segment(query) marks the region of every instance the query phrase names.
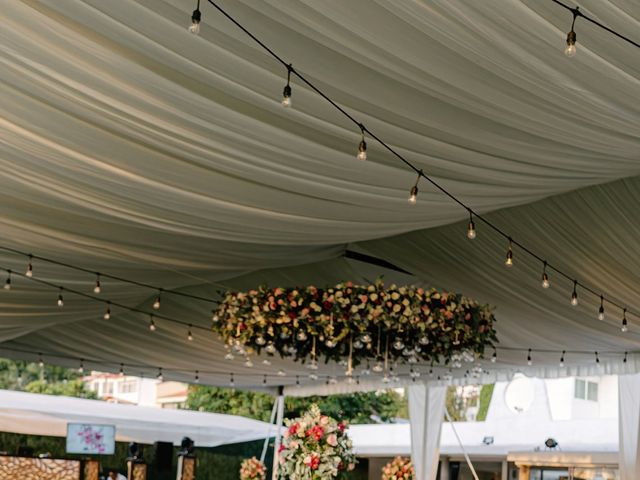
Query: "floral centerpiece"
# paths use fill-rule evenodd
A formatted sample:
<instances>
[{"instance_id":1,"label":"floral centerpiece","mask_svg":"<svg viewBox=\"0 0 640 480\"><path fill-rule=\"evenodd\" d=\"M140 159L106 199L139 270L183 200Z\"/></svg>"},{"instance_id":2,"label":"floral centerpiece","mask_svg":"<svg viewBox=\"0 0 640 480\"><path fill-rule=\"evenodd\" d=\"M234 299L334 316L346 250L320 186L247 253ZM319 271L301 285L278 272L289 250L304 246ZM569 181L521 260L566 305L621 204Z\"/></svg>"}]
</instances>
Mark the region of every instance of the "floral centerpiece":
<instances>
[{"instance_id":1,"label":"floral centerpiece","mask_svg":"<svg viewBox=\"0 0 640 480\"><path fill-rule=\"evenodd\" d=\"M287 430L285 431L279 453L279 477L288 480L327 480L339 478L346 472L355 469L356 459L352 452L352 443L346 432L347 425L322 414L317 405L313 405L301 418L286 421Z\"/></svg>"},{"instance_id":2,"label":"floral centerpiece","mask_svg":"<svg viewBox=\"0 0 640 480\"><path fill-rule=\"evenodd\" d=\"M240 470L240 480L265 480L266 472L266 467L264 463L255 457L251 457L253 458L246 459L242 462Z\"/></svg>"},{"instance_id":3,"label":"floral centerpiece","mask_svg":"<svg viewBox=\"0 0 640 480\"><path fill-rule=\"evenodd\" d=\"M367 361L381 363L403 361L410 363L421 361L447 364L462 354L482 357L486 347L492 347L497 340L492 309L459 294L408 286L385 285L380 281L371 285L358 285L348 282L325 289L309 286L302 288L271 288L263 287L245 292L227 292L213 316L213 328L228 345L247 355L265 353L269 355L279 354L314 366L320 357L335 361L351 359L354 365Z\"/></svg>"},{"instance_id":4,"label":"floral centerpiece","mask_svg":"<svg viewBox=\"0 0 640 480\"><path fill-rule=\"evenodd\" d=\"M381 480L414 480L414 470L410 459L398 456L388 463L382 468L382 473Z\"/></svg>"}]
</instances>

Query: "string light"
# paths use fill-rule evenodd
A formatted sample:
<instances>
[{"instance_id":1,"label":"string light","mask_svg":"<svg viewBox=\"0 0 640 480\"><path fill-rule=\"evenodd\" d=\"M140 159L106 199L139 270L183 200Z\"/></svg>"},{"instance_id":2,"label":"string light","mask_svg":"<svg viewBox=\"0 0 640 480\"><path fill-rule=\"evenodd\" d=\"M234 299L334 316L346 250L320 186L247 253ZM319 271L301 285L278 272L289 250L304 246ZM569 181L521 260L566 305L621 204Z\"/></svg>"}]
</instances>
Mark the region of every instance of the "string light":
<instances>
[{"instance_id":1,"label":"string light","mask_svg":"<svg viewBox=\"0 0 640 480\"><path fill-rule=\"evenodd\" d=\"M154 318L153 315L150 315L149 328L149 329L151 332L155 332L157 328L155 324Z\"/></svg>"},{"instance_id":2,"label":"string light","mask_svg":"<svg viewBox=\"0 0 640 480\"><path fill-rule=\"evenodd\" d=\"M266 373L263 377L263 383L262 381L263 385L267 386L265 385L267 385L267 376Z\"/></svg>"},{"instance_id":3,"label":"string light","mask_svg":"<svg viewBox=\"0 0 640 480\"><path fill-rule=\"evenodd\" d=\"M39 352L38 357L38 365L41 369L42 368L44 367L44 363L41 352L40 354Z\"/></svg>"},{"instance_id":4,"label":"string light","mask_svg":"<svg viewBox=\"0 0 640 480\"><path fill-rule=\"evenodd\" d=\"M549 278L547 272L547 263L545 260L543 263L543 269L542 280L541 284L543 288L548 289L550 285Z\"/></svg>"},{"instance_id":5,"label":"string light","mask_svg":"<svg viewBox=\"0 0 640 480\"><path fill-rule=\"evenodd\" d=\"M493 354L491 359L491 363L496 363L497 361L497 350L494 346L493 348Z\"/></svg>"},{"instance_id":6,"label":"string light","mask_svg":"<svg viewBox=\"0 0 640 480\"><path fill-rule=\"evenodd\" d=\"M103 319L106 320L110 320L111 316L111 311L110 306L111 302L109 301L108 300L106 309L103 315Z\"/></svg>"},{"instance_id":7,"label":"string light","mask_svg":"<svg viewBox=\"0 0 640 480\"><path fill-rule=\"evenodd\" d=\"M572 306L577 306L578 304L577 285L577 280L574 280L573 292L572 293L571 298L571 302L570 302Z\"/></svg>"},{"instance_id":8,"label":"string light","mask_svg":"<svg viewBox=\"0 0 640 480\"><path fill-rule=\"evenodd\" d=\"M417 203L418 188L418 184L420 179L422 175L422 171L420 171L415 182L410 191L410 195L408 199L409 204L414 205Z\"/></svg>"},{"instance_id":9,"label":"string light","mask_svg":"<svg viewBox=\"0 0 640 480\"><path fill-rule=\"evenodd\" d=\"M564 350L563 349L559 364L560 368L563 368L565 365L565 355L566 351Z\"/></svg>"},{"instance_id":10,"label":"string light","mask_svg":"<svg viewBox=\"0 0 640 480\"><path fill-rule=\"evenodd\" d=\"M25 273L25 276L29 278L32 278L33 276L32 255L29 255L28 257L29 259L27 269Z\"/></svg>"},{"instance_id":11,"label":"string light","mask_svg":"<svg viewBox=\"0 0 640 480\"><path fill-rule=\"evenodd\" d=\"M627 356L628 354L625 350L624 354L623 363L626 364L627 362Z\"/></svg>"},{"instance_id":12,"label":"string light","mask_svg":"<svg viewBox=\"0 0 640 480\"><path fill-rule=\"evenodd\" d=\"M96 280L95 285L93 291L96 294L100 294L101 292L100 275L98 272L96 275Z\"/></svg>"},{"instance_id":13,"label":"string light","mask_svg":"<svg viewBox=\"0 0 640 480\"><path fill-rule=\"evenodd\" d=\"M234 374L232 373L230 373L230 378L229 384L232 389L235 385Z\"/></svg>"},{"instance_id":14,"label":"string light","mask_svg":"<svg viewBox=\"0 0 640 480\"><path fill-rule=\"evenodd\" d=\"M476 238L476 234L475 225L473 219L473 215L470 209L469 214L469 220L467 234L468 239L472 240Z\"/></svg>"},{"instance_id":15,"label":"string light","mask_svg":"<svg viewBox=\"0 0 640 480\"><path fill-rule=\"evenodd\" d=\"M84 359L80 359L80 364L78 368L78 373L84 373Z\"/></svg>"},{"instance_id":16,"label":"string light","mask_svg":"<svg viewBox=\"0 0 640 480\"><path fill-rule=\"evenodd\" d=\"M163 382L164 381L164 377L162 368L160 366L158 369L157 379L159 382Z\"/></svg>"},{"instance_id":17,"label":"string light","mask_svg":"<svg viewBox=\"0 0 640 480\"><path fill-rule=\"evenodd\" d=\"M603 321L604 321L605 317L604 303L604 299L602 295L600 297L600 305L598 313L598 320Z\"/></svg>"},{"instance_id":18,"label":"string light","mask_svg":"<svg viewBox=\"0 0 640 480\"><path fill-rule=\"evenodd\" d=\"M124 369L124 364L122 363L120 363L119 374L120 377L124 377L125 374Z\"/></svg>"},{"instance_id":19,"label":"string light","mask_svg":"<svg viewBox=\"0 0 640 480\"><path fill-rule=\"evenodd\" d=\"M506 255L505 264L507 267L511 267L513 264L513 257L512 244L512 240L510 236L507 241L509 241L508 250Z\"/></svg>"},{"instance_id":20,"label":"string light","mask_svg":"<svg viewBox=\"0 0 640 480\"><path fill-rule=\"evenodd\" d=\"M623 314L621 330L624 334L625 333L628 331L628 324L626 316L626 312L627 308L623 309Z\"/></svg>"},{"instance_id":21,"label":"string light","mask_svg":"<svg viewBox=\"0 0 640 480\"><path fill-rule=\"evenodd\" d=\"M187 336L187 340L189 341L193 341L194 338L191 330L192 326L193 325L189 324L188 329Z\"/></svg>"},{"instance_id":22,"label":"string light","mask_svg":"<svg viewBox=\"0 0 640 480\"><path fill-rule=\"evenodd\" d=\"M365 140L365 135L364 126L360 124L361 132L362 137L358 147L358 150L357 159L363 161L367 160L367 146Z\"/></svg>"},{"instance_id":23,"label":"string light","mask_svg":"<svg viewBox=\"0 0 640 480\"><path fill-rule=\"evenodd\" d=\"M64 305L63 294L62 296L63 289L61 286L59 289L59 293L58 297L57 302L58 307L63 307Z\"/></svg>"},{"instance_id":24,"label":"string light","mask_svg":"<svg viewBox=\"0 0 640 480\"><path fill-rule=\"evenodd\" d=\"M154 310L159 310L161 305L161 291L159 291L157 296L152 306Z\"/></svg>"},{"instance_id":25,"label":"string light","mask_svg":"<svg viewBox=\"0 0 640 480\"><path fill-rule=\"evenodd\" d=\"M11 288L11 270L7 270L8 275L6 281L4 285L4 289L6 290L10 290Z\"/></svg>"},{"instance_id":26,"label":"string light","mask_svg":"<svg viewBox=\"0 0 640 480\"><path fill-rule=\"evenodd\" d=\"M576 34L574 30L574 27L576 19L580 14L579 7L575 7L577 8L571 10L573 13L573 19L570 32L568 32L566 42L567 45L564 51L565 55L569 57L573 57L576 53Z\"/></svg>"},{"instance_id":27,"label":"string light","mask_svg":"<svg viewBox=\"0 0 640 480\"><path fill-rule=\"evenodd\" d=\"M530 348L528 349L527 360L527 365L530 366L533 364L531 355L532 351L532 349Z\"/></svg>"},{"instance_id":28,"label":"string light","mask_svg":"<svg viewBox=\"0 0 640 480\"><path fill-rule=\"evenodd\" d=\"M595 360L598 365L600 362L599 356L597 350L595 353Z\"/></svg>"},{"instance_id":29,"label":"string light","mask_svg":"<svg viewBox=\"0 0 640 480\"><path fill-rule=\"evenodd\" d=\"M200 0L197 0L197 7L193 12L191 18L192 22L188 29L191 33L196 35L200 32L201 13L199 8L200 6Z\"/></svg>"},{"instance_id":30,"label":"string light","mask_svg":"<svg viewBox=\"0 0 640 480\"><path fill-rule=\"evenodd\" d=\"M284 88L283 93L282 106L286 108L291 107L291 102L292 90L290 84L290 79L292 70L292 66L290 63L287 67L287 83Z\"/></svg>"}]
</instances>

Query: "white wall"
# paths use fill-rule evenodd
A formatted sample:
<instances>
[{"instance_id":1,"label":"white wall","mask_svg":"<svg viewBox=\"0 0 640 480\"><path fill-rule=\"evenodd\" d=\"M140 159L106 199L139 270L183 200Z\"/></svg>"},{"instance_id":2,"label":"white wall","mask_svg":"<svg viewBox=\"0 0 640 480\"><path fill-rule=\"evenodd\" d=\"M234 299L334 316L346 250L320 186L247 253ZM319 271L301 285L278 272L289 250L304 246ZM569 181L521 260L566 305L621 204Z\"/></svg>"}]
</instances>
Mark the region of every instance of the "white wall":
<instances>
[{"instance_id":1,"label":"white wall","mask_svg":"<svg viewBox=\"0 0 640 480\"><path fill-rule=\"evenodd\" d=\"M618 419L618 381L617 376L610 375L599 377L579 377L584 380L598 383L598 402L575 398L575 377L545 380L549 408L552 420L557 421L576 419L588 419L605 418Z\"/></svg>"}]
</instances>

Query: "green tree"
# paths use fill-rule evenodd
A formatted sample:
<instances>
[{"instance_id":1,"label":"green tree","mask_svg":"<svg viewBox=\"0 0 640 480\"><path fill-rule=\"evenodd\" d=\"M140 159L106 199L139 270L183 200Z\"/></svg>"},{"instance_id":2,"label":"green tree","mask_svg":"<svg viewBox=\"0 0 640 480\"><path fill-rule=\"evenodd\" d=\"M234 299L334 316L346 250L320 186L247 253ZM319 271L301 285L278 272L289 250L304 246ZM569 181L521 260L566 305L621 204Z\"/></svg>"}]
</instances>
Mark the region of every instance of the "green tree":
<instances>
[{"instance_id":1,"label":"green tree","mask_svg":"<svg viewBox=\"0 0 640 480\"><path fill-rule=\"evenodd\" d=\"M81 380L81 374L76 370L55 366L45 365L41 368L38 364L21 361L16 361L5 359L0 359L0 389L23 391L38 393L86 398L97 398L95 392L88 390Z\"/></svg>"},{"instance_id":2,"label":"green tree","mask_svg":"<svg viewBox=\"0 0 640 480\"><path fill-rule=\"evenodd\" d=\"M335 418L347 420L351 423L370 423L376 419L385 422L391 421L402 413L407 411L405 397L394 390L382 390L384 391L357 393L346 395L335 395L323 397L316 396L303 398L289 397L285 399L285 417L290 418L298 417L314 403L318 405L323 412ZM269 421L274 400L272 396L262 393L258 393L221 388L192 385L189 389L186 408L196 410L245 416L264 421Z\"/></svg>"}]
</instances>

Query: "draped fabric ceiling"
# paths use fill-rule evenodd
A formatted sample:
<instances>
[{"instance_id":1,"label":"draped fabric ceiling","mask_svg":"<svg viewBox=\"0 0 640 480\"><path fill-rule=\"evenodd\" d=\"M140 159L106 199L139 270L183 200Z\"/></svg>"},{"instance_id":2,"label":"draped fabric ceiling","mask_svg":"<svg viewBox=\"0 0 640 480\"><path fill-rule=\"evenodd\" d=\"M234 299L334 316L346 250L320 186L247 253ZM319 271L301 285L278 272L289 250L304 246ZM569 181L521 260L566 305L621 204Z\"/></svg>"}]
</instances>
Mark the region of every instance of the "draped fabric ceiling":
<instances>
[{"instance_id":1,"label":"draped fabric ceiling","mask_svg":"<svg viewBox=\"0 0 640 480\"><path fill-rule=\"evenodd\" d=\"M602 351L599 366L591 353L566 355L568 369L558 370L558 354L534 352L533 374L552 376L569 372L636 371L635 358L622 365L622 352L639 348L640 318L629 315L630 333L620 333L621 310L608 308L605 322L596 320L598 300L581 291L578 308L568 306L573 282L551 275L551 289L539 288L542 265L515 248L513 269L503 267L506 241L477 221L478 238L472 242L465 237L467 212L423 181L416 207L406 201L415 174L371 140L366 163L354 159L360 131L308 88L293 81L293 109L279 106L287 71L205 2L200 36L186 32L195 0L3 0L0 9L0 189L2 244L87 268L213 298L219 290L269 285L326 285L343 280L366 281L377 277L458 291L495 306L500 343L503 348ZM640 107L640 51L578 18L578 54L570 60L562 52L572 15L549 0L417 0L285 1L219 0L222 6L359 120L458 197L554 265L640 313L639 285ZM84 357L89 368L114 369L119 362L137 364L148 375L161 365L171 379L190 380L199 369L203 383L226 384L234 371L237 385L261 386L263 376L284 368L289 375L268 383L292 385L297 373L307 394L325 386L307 379L305 368L285 361L244 369L241 359L225 363L223 347L210 332L196 331L194 342L186 342L186 328L158 321L158 331L149 334L146 316L114 310L111 321L102 320L103 305L67 293L64 308L55 306L56 290L14 276L14 289L0 292L0 354L32 360L38 350L52 363L75 364L51 354ZM639 29L640 5L630 0L585 0L579 5L585 13L630 36ZM211 304L165 294L160 313L208 328ZM90 292L95 276L35 261L35 277ZM155 291L103 279L104 297L150 311ZM409 276L343 257L347 249L378 257L413 273ZM499 350L499 365L507 373L526 366L526 351ZM27 258L2 252L0 266L23 272ZM320 374L341 374L344 368L328 364Z\"/></svg>"}]
</instances>

